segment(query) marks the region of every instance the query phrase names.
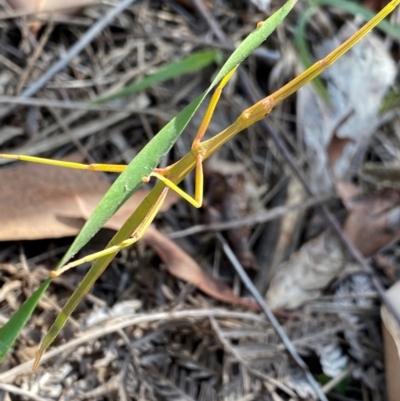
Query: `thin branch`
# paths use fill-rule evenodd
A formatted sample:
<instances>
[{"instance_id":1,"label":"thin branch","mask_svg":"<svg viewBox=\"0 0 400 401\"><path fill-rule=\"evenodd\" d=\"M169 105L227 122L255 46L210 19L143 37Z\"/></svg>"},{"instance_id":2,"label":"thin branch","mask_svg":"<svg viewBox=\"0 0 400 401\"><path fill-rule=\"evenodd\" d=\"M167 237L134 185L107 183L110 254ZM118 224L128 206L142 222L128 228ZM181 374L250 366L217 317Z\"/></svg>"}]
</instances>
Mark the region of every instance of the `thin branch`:
<instances>
[{"instance_id":1,"label":"thin branch","mask_svg":"<svg viewBox=\"0 0 400 401\"><path fill-rule=\"evenodd\" d=\"M20 97L25 98L33 96L38 91L44 87L49 80L53 78L56 74L68 65L72 59L80 53L104 28L120 13L136 1L137 0L123 0L115 7L110 9L106 14L90 27L77 43L71 47L64 57L57 61L30 86L21 93ZM0 122L8 115L15 110L16 106L13 105L0 112Z\"/></svg>"},{"instance_id":2,"label":"thin branch","mask_svg":"<svg viewBox=\"0 0 400 401\"><path fill-rule=\"evenodd\" d=\"M324 202L326 202L336 198L330 195L321 195L307 200L301 203L287 206L280 206L267 210L263 209L254 214L242 219L237 220L206 224L198 224L186 229L181 230L168 234L167 236L172 239L180 238L204 232L211 232L228 230L246 226L253 226L256 224L261 224L278 218L292 211L304 211L311 207L317 206Z\"/></svg>"},{"instance_id":3,"label":"thin branch","mask_svg":"<svg viewBox=\"0 0 400 401\"><path fill-rule=\"evenodd\" d=\"M186 310L166 312L146 313L142 314L122 316L117 319L110 319L95 328L89 328L86 332L80 333L80 336L68 342L50 350L43 355L41 362L45 362L66 352L71 352L81 345L119 331L124 328L141 324L175 320L179 321L183 319L200 320L205 318L209 319L211 316L232 319L243 319L258 322L265 322L265 319L254 313L229 311L222 309L192 309ZM32 359L17 366L5 372L0 373L0 383L12 381L15 377L31 371L32 365L34 360Z\"/></svg>"},{"instance_id":4,"label":"thin branch","mask_svg":"<svg viewBox=\"0 0 400 401\"><path fill-rule=\"evenodd\" d=\"M270 322L281 339L292 358L303 371L308 381L314 390L319 399L323 401L329 401L322 391L320 386L311 373L307 365L300 356L293 344L271 310L268 306L259 292L250 279L238 260L227 242L222 235L218 233L217 237L222 245L223 250L230 261L246 287L251 293L259 304Z\"/></svg>"}]
</instances>

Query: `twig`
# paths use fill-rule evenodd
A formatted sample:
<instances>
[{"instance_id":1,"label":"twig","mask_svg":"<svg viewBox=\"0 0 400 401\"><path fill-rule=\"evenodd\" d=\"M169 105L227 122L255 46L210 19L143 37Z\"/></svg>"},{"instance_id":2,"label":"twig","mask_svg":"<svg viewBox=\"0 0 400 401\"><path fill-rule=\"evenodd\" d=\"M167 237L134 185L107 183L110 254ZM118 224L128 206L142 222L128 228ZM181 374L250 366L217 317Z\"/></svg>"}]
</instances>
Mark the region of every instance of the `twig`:
<instances>
[{"instance_id":1,"label":"twig","mask_svg":"<svg viewBox=\"0 0 400 401\"><path fill-rule=\"evenodd\" d=\"M195 7L202 16L209 26L219 41L224 44L230 44L228 39L227 39L225 34L220 27L219 24L212 14L209 12L204 3L203 0L192 0L193 3Z\"/></svg>"},{"instance_id":2,"label":"twig","mask_svg":"<svg viewBox=\"0 0 400 401\"><path fill-rule=\"evenodd\" d=\"M400 315L387 296L384 288L381 283L373 274L372 270L357 248L352 244L343 231L337 219L329 210L326 206L318 206L317 211L321 212L325 220L333 230L339 238L352 258L360 265L364 272L368 274L371 278L371 280L381 299L382 303L386 306L397 322L400 326ZM290 167L303 186L309 196L315 196L305 176L297 165L285 144L281 139L275 128L270 123L265 120L260 121L268 131L272 140L286 162Z\"/></svg>"},{"instance_id":3,"label":"twig","mask_svg":"<svg viewBox=\"0 0 400 401\"><path fill-rule=\"evenodd\" d=\"M230 261L246 287L251 293L259 304L270 322L281 339L292 358L303 371L306 377L319 399L323 401L328 401L328 400L322 391L318 383L309 370L307 365L300 356L289 338L268 306L259 292L250 279L238 260L227 242L222 235L218 233L217 237L222 245L223 250Z\"/></svg>"},{"instance_id":4,"label":"twig","mask_svg":"<svg viewBox=\"0 0 400 401\"><path fill-rule=\"evenodd\" d=\"M294 397L296 396L293 391L278 380L268 376L254 369L247 360L244 359L240 354L229 342L224 336L215 318L212 315L210 318L211 325L219 340L225 349L232 354L235 359L247 368L249 372L257 377L270 383L288 394L289 396Z\"/></svg>"},{"instance_id":5,"label":"twig","mask_svg":"<svg viewBox=\"0 0 400 401\"><path fill-rule=\"evenodd\" d=\"M233 229L245 226L253 226L256 224L261 224L278 218L292 211L304 211L311 207L314 207L330 200L335 199L332 195L324 195L308 199L300 204L295 204L288 206L280 206L267 210L262 210L245 218L232 221L221 222L208 224L201 224L195 225L189 228L174 232L167 235L169 238L173 239L180 238L204 232L212 232Z\"/></svg>"},{"instance_id":6,"label":"twig","mask_svg":"<svg viewBox=\"0 0 400 401\"><path fill-rule=\"evenodd\" d=\"M40 41L35 48L31 57L29 58L26 69L24 70L19 79L16 90L16 94L19 94L26 83L31 73L35 66L35 64L42 52L54 28L54 24L52 20L50 20L47 26L45 31L40 39Z\"/></svg>"},{"instance_id":7,"label":"twig","mask_svg":"<svg viewBox=\"0 0 400 401\"><path fill-rule=\"evenodd\" d=\"M0 390L2 390L8 393L14 394L17 396L21 396L21 397L30 399L36 401L49 401L49 398L44 398L25 390L13 385L9 384L0 383Z\"/></svg>"},{"instance_id":8,"label":"twig","mask_svg":"<svg viewBox=\"0 0 400 401\"><path fill-rule=\"evenodd\" d=\"M69 123L73 122L82 117L86 112L107 111L114 111L132 113L144 114L167 120L171 119L171 113L153 108L149 107L145 108L137 104L127 104L122 106L118 103L100 104L93 104L83 101L62 100L38 98L24 98L4 95L0 95L0 104L12 104L17 106L46 107L50 107L69 110L78 110L84 113L71 116L73 121L69 121Z\"/></svg>"},{"instance_id":9,"label":"twig","mask_svg":"<svg viewBox=\"0 0 400 401\"><path fill-rule=\"evenodd\" d=\"M174 311L170 312L163 312L139 314L135 316L128 316L120 317L118 321L107 324L107 322L102 323L99 327L89 329L87 333L82 333L79 337L46 352L42 358L41 362L45 362L66 352L71 352L79 346L88 342L93 341L127 327L147 323L153 323L157 321L191 319L197 320L212 317L223 317L233 319L244 319L259 322L265 322L265 319L257 314L246 312L234 312L221 309L210 309L206 309ZM33 359L0 374L0 383L10 382L17 376L31 371Z\"/></svg>"},{"instance_id":10,"label":"twig","mask_svg":"<svg viewBox=\"0 0 400 401\"><path fill-rule=\"evenodd\" d=\"M80 53L114 18L129 6L137 0L122 0L116 7L112 8L101 18L97 22L91 26L75 45L72 46L62 59L59 60L54 64L44 73L29 87L21 93L20 97L26 98L32 96L39 90L44 87L46 83L60 71L68 65L72 59ZM0 112L0 122L13 111L17 107L13 105Z\"/></svg>"}]
</instances>

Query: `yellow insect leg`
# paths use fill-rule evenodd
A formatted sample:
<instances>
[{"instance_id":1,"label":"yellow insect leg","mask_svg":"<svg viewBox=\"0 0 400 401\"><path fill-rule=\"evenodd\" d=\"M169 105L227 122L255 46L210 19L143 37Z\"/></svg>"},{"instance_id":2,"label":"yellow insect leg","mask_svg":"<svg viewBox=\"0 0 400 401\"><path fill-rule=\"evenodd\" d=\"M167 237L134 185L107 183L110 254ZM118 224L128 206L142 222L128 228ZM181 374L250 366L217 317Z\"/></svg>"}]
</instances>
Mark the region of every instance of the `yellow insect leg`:
<instances>
[{"instance_id":1,"label":"yellow insect leg","mask_svg":"<svg viewBox=\"0 0 400 401\"><path fill-rule=\"evenodd\" d=\"M204 151L199 146L201 140L204 136L221 95L223 89L238 67L236 67L223 77L220 83L214 92L193 142L192 146L192 150L194 153L196 158L195 179L195 192L193 197L180 188L168 178L166 176L169 170L167 169L156 169L147 177L143 178L143 182L148 182L151 176L157 178L174 191L194 207L199 208L202 206L203 200L203 189L204 179L202 161L203 163Z\"/></svg>"},{"instance_id":2,"label":"yellow insect leg","mask_svg":"<svg viewBox=\"0 0 400 401\"><path fill-rule=\"evenodd\" d=\"M130 238L124 241L117 245L109 247L101 251L94 253L82 258L69 263L65 265L61 268L57 270L52 270L49 277L54 278L59 276L68 270L84 263L93 261L116 252L118 252L122 249L130 246L137 242L144 234L152 222L159 211L163 203L168 192L168 186L162 192L156 202L149 211L144 218L137 228L133 233Z\"/></svg>"},{"instance_id":3,"label":"yellow insect leg","mask_svg":"<svg viewBox=\"0 0 400 401\"><path fill-rule=\"evenodd\" d=\"M38 157L24 155L4 154L0 154L0 158L16 160L35 163L55 166L74 169L84 170L88 170L106 172L114 172L118 173L122 172L126 169L126 165L100 164L86 164L64 161L49 159Z\"/></svg>"}]
</instances>

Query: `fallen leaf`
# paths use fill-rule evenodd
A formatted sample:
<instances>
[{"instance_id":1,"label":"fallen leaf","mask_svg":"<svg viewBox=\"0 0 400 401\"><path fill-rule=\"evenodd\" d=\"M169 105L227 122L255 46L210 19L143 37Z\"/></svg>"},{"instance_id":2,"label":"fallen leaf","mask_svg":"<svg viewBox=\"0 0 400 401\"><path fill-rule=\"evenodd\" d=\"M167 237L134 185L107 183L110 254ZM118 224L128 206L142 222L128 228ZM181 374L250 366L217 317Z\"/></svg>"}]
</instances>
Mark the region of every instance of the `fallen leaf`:
<instances>
[{"instance_id":1,"label":"fallen leaf","mask_svg":"<svg viewBox=\"0 0 400 401\"><path fill-rule=\"evenodd\" d=\"M343 226L343 229L347 237L356 248L365 256L371 256L384 246L398 238L400 234L400 207L398 206L400 201L400 195L397 191L388 189L376 194L361 198L357 201L353 201L351 207L349 214Z\"/></svg>"},{"instance_id":2,"label":"fallen leaf","mask_svg":"<svg viewBox=\"0 0 400 401\"><path fill-rule=\"evenodd\" d=\"M329 172L336 189L348 211L347 217L343 225L343 230L348 240L365 256L372 256L381 248L400 237L400 193L397 189L387 188L363 196L361 189L349 181L341 180L334 168L335 162L342 159L345 155L347 146L351 140L337 137L335 129L330 143L326 147L327 164L330 168ZM349 264L346 254L341 243L331 231L326 231L318 237L304 244L299 251L292 254L288 261L280 265L267 293L266 298L271 308L279 309L284 308L294 309L306 302L317 298L323 289L341 273ZM346 172L342 171L345 177Z\"/></svg>"},{"instance_id":3,"label":"fallen leaf","mask_svg":"<svg viewBox=\"0 0 400 401\"><path fill-rule=\"evenodd\" d=\"M56 0L7 0L10 6L17 11L28 14L33 13L39 18L50 18L53 13L64 15L72 15L80 11L85 6L92 4L98 3L98 0L70 0L66 1ZM42 26L42 22L38 21L29 22L29 26L32 33L36 34Z\"/></svg>"},{"instance_id":4,"label":"fallen leaf","mask_svg":"<svg viewBox=\"0 0 400 401\"><path fill-rule=\"evenodd\" d=\"M148 230L143 238L144 242L153 248L165 264L166 268L170 274L194 285L205 293L218 300L225 302L239 305L254 310L260 310L259 306L255 303L235 295L229 287L221 281L214 278L200 267L195 260L186 253L172 241L153 228Z\"/></svg>"},{"instance_id":5,"label":"fallen leaf","mask_svg":"<svg viewBox=\"0 0 400 401\"><path fill-rule=\"evenodd\" d=\"M3 168L0 172L1 189L0 194L0 241L21 240L32 240L46 238L57 238L77 235L83 224L82 216L75 198L76 194L83 196L92 196L97 194L99 199L107 191L109 184L101 178L101 174L90 171L84 172L36 164L21 164L8 168Z\"/></svg>"},{"instance_id":6,"label":"fallen leaf","mask_svg":"<svg viewBox=\"0 0 400 401\"><path fill-rule=\"evenodd\" d=\"M0 206L0 241L54 238L76 235L110 186L108 182L103 179L100 173L91 171L81 171L37 164L20 164L16 167L0 169ZM142 240L155 250L164 263L168 271L176 277L192 284L207 294L221 301L240 305L257 311L259 306L252 302L235 295L227 285L209 275L187 254L172 241L151 226ZM104 226L117 231L133 211L142 201L149 192L146 190L138 190L116 213ZM181 198L175 192L170 191L160 211L166 211ZM81 161L71 157L71 161Z\"/></svg>"},{"instance_id":7,"label":"fallen leaf","mask_svg":"<svg viewBox=\"0 0 400 401\"><path fill-rule=\"evenodd\" d=\"M340 151L342 156L335 159L334 170L337 179L342 180L348 171L354 155L360 144L365 143L375 131L380 122L379 112L383 98L393 83L396 76L396 66L393 59L384 42L378 35L372 33L363 39L321 75L327 81L327 88L330 98L331 104L327 104L316 94L315 90L311 85L307 85L298 91L298 124L304 132L304 140L306 144L310 175L310 184L319 193L332 190L331 172L328 168L328 161L327 148L331 142L333 136L350 141L343 143L344 151ZM316 57L321 58L354 32L354 27L346 24L339 32L337 37L324 41L315 48Z\"/></svg>"},{"instance_id":8,"label":"fallen leaf","mask_svg":"<svg viewBox=\"0 0 400 401\"><path fill-rule=\"evenodd\" d=\"M266 300L271 309L295 309L308 301L318 298L322 290L345 268L345 256L340 241L334 233L327 231L321 235L306 243L285 262L280 264L276 274L272 280L266 295Z\"/></svg>"},{"instance_id":9,"label":"fallen leaf","mask_svg":"<svg viewBox=\"0 0 400 401\"><path fill-rule=\"evenodd\" d=\"M342 245L336 235L329 230L303 245L300 250L292 254L288 261L280 265L277 273L273 279L267 294L267 301L271 308L278 309L284 308L295 309L307 301L315 299L320 295L322 290L344 270L349 262ZM400 199L399 193L395 191L384 191L382 193L352 201L352 206L348 216L343 225L344 232L353 245L365 256L370 256L389 243L400 237L400 207L398 206Z\"/></svg>"},{"instance_id":10,"label":"fallen leaf","mask_svg":"<svg viewBox=\"0 0 400 401\"><path fill-rule=\"evenodd\" d=\"M100 173L92 171L82 171L38 164L21 164L15 167L0 169L0 180L2 191L0 191L0 241L23 240L33 240L47 238L58 238L77 235L88 216L83 215L77 198L85 199L86 204L93 210L111 185L101 177ZM138 190L119 210L116 214L116 219L120 214L128 217L149 192L145 190ZM170 192L161 210L165 211L180 198L177 194ZM74 158L70 158L71 161L81 161Z\"/></svg>"},{"instance_id":11,"label":"fallen leaf","mask_svg":"<svg viewBox=\"0 0 400 401\"><path fill-rule=\"evenodd\" d=\"M386 374L386 382L388 397L389 401L398 401L400 398L400 383L399 379L400 365L400 328L398 324L391 314L387 310L384 306L381 309L382 326L384 345L385 368ZM386 293L388 298L395 309L400 313L400 282L396 282Z\"/></svg>"},{"instance_id":12,"label":"fallen leaf","mask_svg":"<svg viewBox=\"0 0 400 401\"><path fill-rule=\"evenodd\" d=\"M22 11L27 13L50 12L56 11L64 13L71 13L75 12L84 6L90 4L98 3L98 0L68 0L68 2L63 1L59 0L7 0L7 1L11 7L17 10Z\"/></svg>"}]
</instances>

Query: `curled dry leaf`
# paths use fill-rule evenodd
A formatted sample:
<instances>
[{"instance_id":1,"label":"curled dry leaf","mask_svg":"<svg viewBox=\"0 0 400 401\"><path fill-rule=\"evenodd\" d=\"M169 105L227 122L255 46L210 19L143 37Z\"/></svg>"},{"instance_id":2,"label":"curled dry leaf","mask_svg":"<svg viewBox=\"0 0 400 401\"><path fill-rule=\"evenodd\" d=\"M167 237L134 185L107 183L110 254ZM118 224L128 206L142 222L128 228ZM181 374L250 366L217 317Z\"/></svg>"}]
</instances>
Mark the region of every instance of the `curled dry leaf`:
<instances>
[{"instance_id":1,"label":"curled dry leaf","mask_svg":"<svg viewBox=\"0 0 400 401\"><path fill-rule=\"evenodd\" d=\"M221 281L214 278L208 273L202 270L195 260L186 253L172 241L155 229L152 229L147 231L143 239L145 243L152 247L163 261L170 274L194 285L205 293L218 300L229 303L240 305L253 310L259 310L259 305L235 295L229 287Z\"/></svg>"},{"instance_id":2,"label":"curled dry leaf","mask_svg":"<svg viewBox=\"0 0 400 401\"><path fill-rule=\"evenodd\" d=\"M294 309L306 302L317 298L325 287L343 270L345 263L345 257L339 239L329 231L326 232L302 246L299 251L292 254L288 261L282 263L272 281L266 296L266 300L269 306L273 309L282 309L280 308Z\"/></svg>"},{"instance_id":3,"label":"curled dry leaf","mask_svg":"<svg viewBox=\"0 0 400 401\"><path fill-rule=\"evenodd\" d=\"M379 112L382 100L396 77L396 66L393 59L383 41L376 34L372 33L364 38L322 75L326 80L331 104L327 104L315 93L315 89L309 84L298 91L298 122L304 132L304 138L307 148L307 157L310 167L310 183L318 193L332 189L332 182L328 166L327 148L335 133L339 138L352 140L347 143L343 143L344 147L340 157L336 159L334 167L336 177L342 180L348 172L354 155L360 144L365 143L375 131L380 122ZM319 58L326 54L354 32L354 26L344 25L335 38L325 40L315 48L316 57Z\"/></svg>"},{"instance_id":4,"label":"curled dry leaf","mask_svg":"<svg viewBox=\"0 0 400 401\"><path fill-rule=\"evenodd\" d=\"M267 293L267 300L271 308L286 308L293 309L308 301L317 298L325 287L340 274L348 262L341 243L331 231L326 232L303 245L298 252L294 253L287 262L281 264L275 276ZM361 190L350 182L337 180L336 176L332 174L334 184L349 212L343 226L343 230L350 241L364 256L371 256L384 246L400 236L400 193L392 189L385 189L367 196L360 195ZM328 157L332 166L335 159L339 159L345 150L345 144L349 141L338 138L334 135L331 142L328 146Z\"/></svg>"},{"instance_id":5,"label":"curled dry leaf","mask_svg":"<svg viewBox=\"0 0 400 401\"><path fill-rule=\"evenodd\" d=\"M347 258L340 242L330 230L303 245L298 252L292 254L289 260L281 265L267 293L267 300L271 308L286 308L293 309L310 300L317 298L321 292L331 281L337 277L346 266ZM400 236L400 207L398 206L400 199L399 193L395 191L385 191L373 197L362 198L357 201L353 200L350 212L342 227L347 237L360 251L363 255L368 256L372 255L380 249Z\"/></svg>"},{"instance_id":6,"label":"curled dry leaf","mask_svg":"<svg viewBox=\"0 0 400 401\"><path fill-rule=\"evenodd\" d=\"M360 251L365 256L370 256L389 243L399 237L400 233L400 207L398 206L400 201L400 194L396 191L388 189L380 192L381 193L361 199L357 202L353 201L352 207L348 216L344 224L343 229L349 239Z\"/></svg>"},{"instance_id":7,"label":"curled dry leaf","mask_svg":"<svg viewBox=\"0 0 400 401\"><path fill-rule=\"evenodd\" d=\"M89 171L81 171L37 164L21 164L16 167L0 169L0 206L0 241L54 238L77 235L83 225L110 186L97 172ZM222 282L213 278L207 273L188 255L174 243L151 226L142 240L156 251L171 274L194 285L210 296L222 301L240 305L255 310L259 309L256 304L236 296L228 286ZM138 190L117 212L106 224L107 228L118 230L133 211L142 201L149 192L146 190ZM170 191L162 207L161 212L167 210L181 198L174 192ZM79 161L76 157L68 160Z\"/></svg>"}]
</instances>

